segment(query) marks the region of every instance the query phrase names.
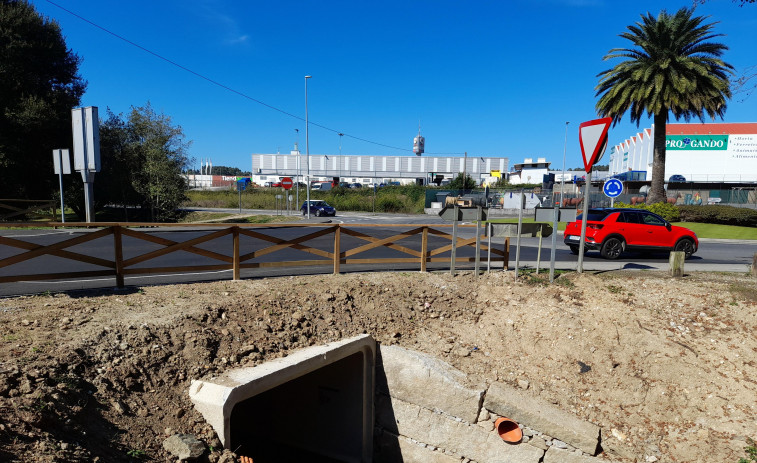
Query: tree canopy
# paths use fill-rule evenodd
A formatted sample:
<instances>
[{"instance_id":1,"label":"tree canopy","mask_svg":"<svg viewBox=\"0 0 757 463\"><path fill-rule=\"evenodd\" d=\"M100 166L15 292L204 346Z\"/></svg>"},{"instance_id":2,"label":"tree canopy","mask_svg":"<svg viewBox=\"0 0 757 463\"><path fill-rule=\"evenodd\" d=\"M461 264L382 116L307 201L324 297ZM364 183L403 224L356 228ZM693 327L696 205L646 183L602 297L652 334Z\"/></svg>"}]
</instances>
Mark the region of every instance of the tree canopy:
<instances>
[{"instance_id":1,"label":"tree canopy","mask_svg":"<svg viewBox=\"0 0 757 463\"><path fill-rule=\"evenodd\" d=\"M144 107L133 107L127 116L107 111L107 117L100 125L101 161L101 172L96 175L94 181L96 209L101 210L106 205L118 205L123 211L123 221L139 215L139 219L157 221L172 221L178 217L177 209L186 198L185 194L188 187L184 173L191 162L187 155L189 145L180 126L174 126L169 116L157 114L148 102ZM66 202L82 217L83 194L81 182L75 182L66 193L67 198L72 197L73 201ZM145 214L139 211L149 211L149 215Z\"/></svg>"},{"instance_id":2,"label":"tree canopy","mask_svg":"<svg viewBox=\"0 0 757 463\"><path fill-rule=\"evenodd\" d=\"M57 185L52 167L52 150L58 148L70 148L72 143L71 122L71 109L79 104L87 83L77 74L81 59L68 49L58 24L41 16L27 0L0 0L0 170L2 177L0 184L0 197L35 199L49 198Z\"/></svg>"},{"instance_id":3,"label":"tree canopy","mask_svg":"<svg viewBox=\"0 0 757 463\"><path fill-rule=\"evenodd\" d=\"M452 180L448 186L448 188L454 189L465 190L470 190L475 188L476 184L475 180L468 174L464 174L461 172Z\"/></svg>"},{"instance_id":4,"label":"tree canopy","mask_svg":"<svg viewBox=\"0 0 757 463\"><path fill-rule=\"evenodd\" d=\"M712 118L723 117L726 109L726 102L731 96L729 77L734 67L720 59L727 46L709 40L722 35L713 33L714 23L705 24L706 17L693 16L694 10L684 7L672 15L663 10L656 17L649 13L641 16L641 21L627 27L628 31L619 36L632 42L635 48L614 48L605 56L604 60L620 58L625 59L610 69L597 74L600 80L596 88L599 98L596 107L599 116L612 117L614 125L620 121L626 112L630 112L631 121L638 125L645 114L654 119L654 154L651 186L648 203L664 201L665 159L665 143L666 125L671 113L676 120L682 118L688 122L693 116L704 122L705 114Z\"/></svg>"}]
</instances>

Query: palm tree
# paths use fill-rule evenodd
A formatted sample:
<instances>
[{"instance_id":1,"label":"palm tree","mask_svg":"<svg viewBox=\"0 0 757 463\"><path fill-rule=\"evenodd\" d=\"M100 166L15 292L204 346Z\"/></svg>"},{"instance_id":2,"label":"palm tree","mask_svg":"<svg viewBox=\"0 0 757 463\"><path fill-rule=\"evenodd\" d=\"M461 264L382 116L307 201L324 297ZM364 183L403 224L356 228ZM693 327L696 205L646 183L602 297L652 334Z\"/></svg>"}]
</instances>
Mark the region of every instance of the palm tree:
<instances>
[{"instance_id":1,"label":"palm tree","mask_svg":"<svg viewBox=\"0 0 757 463\"><path fill-rule=\"evenodd\" d=\"M724 44L707 41L722 34L711 33L715 23L703 24L707 17L693 17L694 10L684 7L671 16L663 9L656 18L649 13L641 16L641 21L631 26L620 36L632 42L635 48L617 48L610 50L603 59L627 58L610 69L599 73L600 81L596 88L599 99L595 107L601 117L613 117L613 125L618 123L626 111L630 109L630 119L638 125L644 113L654 121L654 146L652 180L648 203L664 201L666 123L671 113L677 121L682 117L688 122L693 115L703 122L705 113L713 119L718 116L722 119L726 109L726 100L731 97L729 76L733 74L733 67L719 58L727 48Z\"/></svg>"}]
</instances>

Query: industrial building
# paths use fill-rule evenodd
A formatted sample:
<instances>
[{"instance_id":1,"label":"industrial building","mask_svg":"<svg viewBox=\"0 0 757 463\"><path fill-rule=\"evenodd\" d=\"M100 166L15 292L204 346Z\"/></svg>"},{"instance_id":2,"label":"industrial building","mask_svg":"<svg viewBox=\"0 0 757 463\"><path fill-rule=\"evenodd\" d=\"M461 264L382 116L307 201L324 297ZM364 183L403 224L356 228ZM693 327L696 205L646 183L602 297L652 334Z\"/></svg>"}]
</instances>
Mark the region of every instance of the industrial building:
<instances>
[{"instance_id":1,"label":"industrial building","mask_svg":"<svg viewBox=\"0 0 757 463\"><path fill-rule=\"evenodd\" d=\"M405 156L318 154L303 155L296 146L289 154L251 154L252 181L260 185L270 182L278 182L283 176L304 182L308 171L307 162L308 157L310 164L310 175L312 180L331 181L337 177L344 182L368 185L395 182L406 184L414 183L424 185L451 179L464 172L480 183L482 179L488 178L494 173L508 173L508 157L498 157L465 156L461 157L441 156Z\"/></svg>"},{"instance_id":2,"label":"industrial building","mask_svg":"<svg viewBox=\"0 0 757 463\"><path fill-rule=\"evenodd\" d=\"M746 183L757 182L757 123L697 123L693 124L666 124L666 160L665 177L667 181L672 175L681 176L688 182L697 182ZM651 181L654 143L654 125L627 139L611 148L609 165L611 176L630 171L646 171L646 181Z\"/></svg>"}]
</instances>

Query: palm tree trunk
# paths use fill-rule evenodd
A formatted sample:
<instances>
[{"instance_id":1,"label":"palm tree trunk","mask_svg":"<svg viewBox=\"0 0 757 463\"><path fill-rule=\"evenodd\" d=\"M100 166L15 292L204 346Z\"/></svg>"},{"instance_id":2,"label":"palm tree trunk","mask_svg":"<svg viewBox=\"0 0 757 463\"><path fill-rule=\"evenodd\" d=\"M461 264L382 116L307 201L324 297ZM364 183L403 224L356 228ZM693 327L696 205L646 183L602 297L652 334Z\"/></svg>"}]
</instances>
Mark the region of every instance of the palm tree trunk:
<instances>
[{"instance_id":1,"label":"palm tree trunk","mask_svg":"<svg viewBox=\"0 0 757 463\"><path fill-rule=\"evenodd\" d=\"M666 133L667 111L662 111L654 116L654 140L652 173L651 188L647 200L647 204L652 204L666 201L666 196L664 188L665 176L666 146Z\"/></svg>"}]
</instances>

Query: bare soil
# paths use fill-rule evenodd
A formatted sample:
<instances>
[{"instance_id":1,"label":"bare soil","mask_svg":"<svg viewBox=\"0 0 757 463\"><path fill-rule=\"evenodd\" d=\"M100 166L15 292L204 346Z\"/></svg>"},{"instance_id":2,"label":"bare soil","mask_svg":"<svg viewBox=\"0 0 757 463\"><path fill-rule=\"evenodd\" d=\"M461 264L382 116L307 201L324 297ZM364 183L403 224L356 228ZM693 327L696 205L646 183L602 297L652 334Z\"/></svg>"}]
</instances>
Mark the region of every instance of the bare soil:
<instances>
[{"instance_id":1,"label":"bare soil","mask_svg":"<svg viewBox=\"0 0 757 463\"><path fill-rule=\"evenodd\" d=\"M552 286L530 274L515 282L513 272L498 272L476 278L471 274L375 273L295 277L134 288L120 291L56 294L0 299L0 462L79 462L176 461L161 445L166 437L177 432L195 435L209 447L201 461L222 462L238 461L230 450L222 451L214 431L193 408L187 393L190 380L216 375L232 368L258 364L304 347L368 332L384 344L397 344L439 357L481 382L503 381L602 427L604 457L612 460L686 462L735 462L743 455L747 437L757 438L757 284L746 275L694 274L675 280L662 273L644 272L561 275Z\"/></svg>"}]
</instances>

